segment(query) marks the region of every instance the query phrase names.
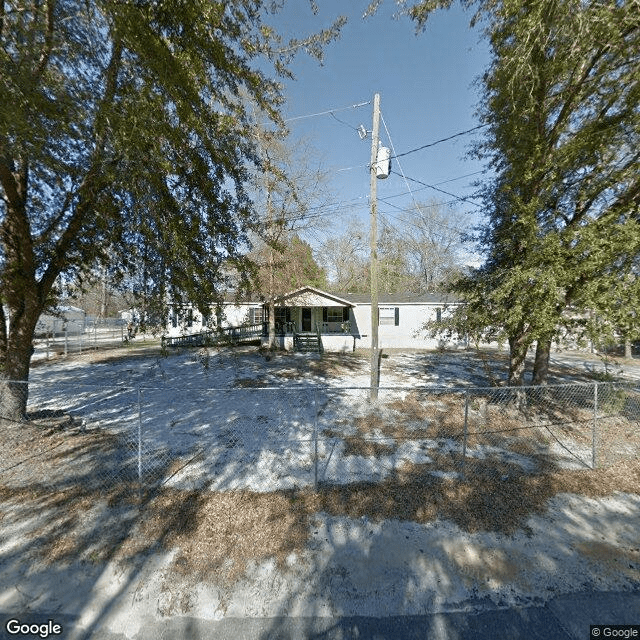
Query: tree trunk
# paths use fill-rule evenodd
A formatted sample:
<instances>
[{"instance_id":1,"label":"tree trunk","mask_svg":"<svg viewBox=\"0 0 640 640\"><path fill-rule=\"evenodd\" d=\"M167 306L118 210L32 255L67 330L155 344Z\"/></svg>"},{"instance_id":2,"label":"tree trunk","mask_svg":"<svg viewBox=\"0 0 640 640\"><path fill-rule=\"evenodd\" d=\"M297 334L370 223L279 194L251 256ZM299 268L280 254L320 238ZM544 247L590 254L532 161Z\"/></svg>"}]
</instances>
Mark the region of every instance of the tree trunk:
<instances>
[{"instance_id":1,"label":"tree trunk","mask_svg":"<svg viewBox=\"0 0 640 640\"><path fill-rule=\"evenodd\" d=\"M107 299L108 295L107 291L107 278L106 269L107 268L103 267L101 277L100 302L99 317L102 319L106 318L107 314Z\"/></svg>"},{"instance_id":2,"label":"tree trunk","mask_svg":"<svg viewBox=\"0 0 640 640\"><path fill-rule=\"evenodd\" d=\"M631 341L628 337L624 337L624 356L627 360L632 358L632 346Z\"/></svg>"},{"instance_id":3,"label":"tree trunk","mask_svg":"<svg viewBox=\"0 0 640 640\"><path fill-rule=\"evenodd\" d=\"M269 329L268 332L269 336L268 343L269 349L275 349L275 302L273 297L270 297L268 305L268 316L269 314L268 325Z\"/></svg>"},{"instance_id":4,"label":"tree trunk","mask_svg":"<svg viewBox=\"0 0 640 640\"><path fill-rule=\"evenodd\" d=\"M22 422L26 417L26 411L28 395L28 382L31 358L33 350L32 343L36 324L40 314L40 308L33 307L21 314L10 313L10 325L3 355L4 366L0 374L0 419L4 419L14 422Z\"/></svg>"},{"instance_id":5,"label":"tree trunk","mask_svg":"<svg viewBox=\"0 0 640 640\"><path fill-rule=\"evenodd\" d=\"M36 323L43 309L48 289L43 293L36 277L36 259L29 221L26 208L29 165L26 157L17 160L0 155L0 181L5 203L5 214L0 227L0 239L4 252L0 273L1 301L7 306L0 316L3 327L0 331L0 418L19 423L25 419L28 393L28 381L33 339ZM8 331L5 323L8 318Z\"/></svg>"},{"instance_id":6,"label":"tree trunk","mask_svg":"<svg viewBox=\"0 0 640 640\"><path fill-rule=\"evenodd\" d=\"M509 347L510 349L509 360L508 386L522 386L524 379L524 375L527 352L529 345L525 335L521 335L509 337Z\"/></svg>"},{"instance_id":7,"label":"tree trunk","mask_svg":"<svg viewBox=\"0 0 640 640\"><path fill-rule=\"evenodd\" d=\"M551 338L542 338L537 341L534 366L533 375L533 385L545 385L547 378L550 358Z\"/></svg>"}]
</instances>

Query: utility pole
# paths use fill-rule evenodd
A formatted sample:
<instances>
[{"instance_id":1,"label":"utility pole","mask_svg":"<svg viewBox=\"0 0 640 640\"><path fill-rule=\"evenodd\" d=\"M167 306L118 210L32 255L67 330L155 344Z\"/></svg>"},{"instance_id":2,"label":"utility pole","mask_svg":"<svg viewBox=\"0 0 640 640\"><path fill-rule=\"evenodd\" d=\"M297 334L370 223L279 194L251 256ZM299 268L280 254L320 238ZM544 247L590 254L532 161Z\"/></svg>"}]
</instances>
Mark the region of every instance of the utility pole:
<instances>
[{"instance_id":1,"label":"utility pole","mask_svg":"<svg viewBox=\"0 0 640 640\"><path fill-rule=\"evenodd\" d=\"M371 156L370 169L370 212L371 216L370 237L370 275L371 297L371 349L370 400L374 401L378 399L379 376L378 331L379 327L378 292L377 253L377 161L379 137L380 96L377 92L374 96Z\"/></svg>"}]
</instances>

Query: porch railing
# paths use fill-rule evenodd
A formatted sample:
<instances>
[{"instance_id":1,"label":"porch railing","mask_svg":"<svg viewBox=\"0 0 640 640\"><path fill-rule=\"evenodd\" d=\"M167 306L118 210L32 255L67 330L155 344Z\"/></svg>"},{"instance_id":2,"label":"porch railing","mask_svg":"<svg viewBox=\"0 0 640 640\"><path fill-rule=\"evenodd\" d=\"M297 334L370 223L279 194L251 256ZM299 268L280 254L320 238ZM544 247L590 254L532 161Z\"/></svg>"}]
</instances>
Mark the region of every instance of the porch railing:
<instances>
[{"instance_id":1,"label":"porch railing","mask_svg":"<svg viewBox=\"0 0 640 640\"><path fill-rule=\"evenodd\" d=\"M181 336L167 336L163 337L163 345L172 347L187 346L201 346L244 342L257 339L266 334L266 323L256 323L256 324L222 328L222 329Z\"/></svg>"}]
</instances>

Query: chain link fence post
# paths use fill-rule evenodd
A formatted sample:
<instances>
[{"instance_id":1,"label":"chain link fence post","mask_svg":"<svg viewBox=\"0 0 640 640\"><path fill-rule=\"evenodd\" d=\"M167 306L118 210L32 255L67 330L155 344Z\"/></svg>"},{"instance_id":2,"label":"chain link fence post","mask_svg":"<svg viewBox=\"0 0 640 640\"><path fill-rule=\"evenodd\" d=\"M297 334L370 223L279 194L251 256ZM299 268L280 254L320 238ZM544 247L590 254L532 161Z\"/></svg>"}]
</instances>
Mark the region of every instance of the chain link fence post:
<instances>
[{"instance_id":1,"label":"chain link fence post","mask_svg":"<svg viewBox=\"0 0 640 640\"><path fill-rule=\"evenodd\" d=\"M465 479L466 469L466 450L467 446L468 426L468 410L469 406L468 393L468 389L464 395L465 402L464 407L464 424L463 441L463 445L462 476L463 480Z\"/></svg>"},{"instance_id":2,"label":"chain link fence post","mask_svg":"<svg viewBox=\"0 0 640 640\"><path fill-rule=\"evenodd\" d=\"M142 501L142 433L141 400L141 395L142 391L139 386L137 391L138 409L138 421L137 436L138 449L137 453L138 457L138 491L139 505Z\"/></svg>"},{"instance_id":3,"label":"chain link fence post","mask_svg":"<svg viewBox=\"0 0 640 640\"><path fill-rule=\"evenodd\" d=\"M313 398L313 407L314 423L313 428L314 450L314 491L317 492L318 488L318 416L317 393L317 389L318 388L314 387Z\"/></svg>"},{"instance_id":4,"label":"chain link fence post","mask_svg":"<svg viewBox=\"0 0 640 640\"><path fill-rule=\"evenodd\" d=\"M596 469L597 463L597 424L598 402L598 383L594 381L593 408L592 444L592 469Z\"/></svg>"}]
</instances>

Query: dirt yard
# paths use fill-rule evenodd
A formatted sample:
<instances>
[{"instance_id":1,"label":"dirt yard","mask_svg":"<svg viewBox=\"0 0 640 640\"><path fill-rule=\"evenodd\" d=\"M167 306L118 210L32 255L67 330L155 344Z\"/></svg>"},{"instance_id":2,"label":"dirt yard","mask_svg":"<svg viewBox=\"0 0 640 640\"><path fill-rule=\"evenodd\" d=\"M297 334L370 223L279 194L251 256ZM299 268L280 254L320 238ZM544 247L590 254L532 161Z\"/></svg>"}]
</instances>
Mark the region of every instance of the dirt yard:
<instances>
[{"instance_id":1,"label":"dirt yard","mask_svg":"<svg viewBox=\"0 0 640 640\"><path fill-rule=\"evenodd\" d=\"M353 566L370 539L385 538L393 523L420 557L436 531L466 542L468 549L510 547L519 539L518 553L526 555L526 544L572 568L565 586L586 575L595 576L602 566L618 566L608 583L619 586L640 585L640 553L627 523L639 518L640 464L637 454L621 456L617 462L597 469L560 467L549 457L551 442L544 427L518 432L511 403L495 404L481 394L467 408L474 421L464 444L472 454L460 462L458 447L465 417L457 389L488 383L487 367L498 369L502 356L491 354L481 361L471 355L393 353L383 360L382 381L397 387L433 383L440 391L427 402L420 392L404 389L402 396L384 396L374 408L349 395L346 401L352 419L323 405L320 452L329 470L332 455L343 461L334 473L352 473L351 465L387 465L381 474L348 476L314 485L300 482L257 491L247 485L225 490L180 483L199 459L176 458L166 472L171 482L139 488L134 475L121 474L123 432L90 426L95 413L83 413L47 392L62 379L86 407L90 397L105 415L124 416L104 388L117 380L122 387L143 381L166 379L190 370L189 384L251 391L275 384L330 384L337 394L368 379L366 355L307 357L278 355L268 361L247 349L230 353L183 353L164 357L113 353L81 366L41 365L42 378L35 376L33 397L50 399L32 411L28 424L4 426L2 473L0 477L0 575L24 586L0 591L0 605L15 606L19 602L56 602L52 579L83 566L91 577L106 569L140 587L131 577L148 571L153 558L163 558L154 588L160 616L193 612L203 605L201 584L217 588L219 615L251 614L251 607L238 601L249 580L262 585L265 571L280 585L263 603L262 613L277 611L294 575L299 593L301 575L317 574L320 555L326 559L317 588L330 583L347 600L330 567ZM528 597L537 583L552 584L551 573L538 576L526 589L501 559L470 560L460 549L446 551L446 563L440 546L430 551L459 588L438 592L449 603L488 592ZM639 445L638 417L610 423L609 437ZM552 373L554 381L589 380L572 367L556 367ZM101 390L102 405L95 398L95 389L81 393L73 380L91 375ZM581 524L566 522L562 505L578 500ZM529 470L519 458L494 455L508 446L509 451L536 464ZM619 514L602 529L601 510ZM423 443L422 458L406 442ZM545 542L549 526L552 522L557 538ZM354 546L347 559L337 562L350 543ZM347 530L345 542L332 529ZM560 558L567 544L574 555ZM571 433L566 435L577 441L585 434ZM406 602L401 611L415 611ZM59 606L72 607L66 598Z\"/></svg>"}]
</instances>

